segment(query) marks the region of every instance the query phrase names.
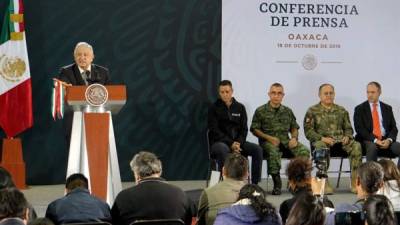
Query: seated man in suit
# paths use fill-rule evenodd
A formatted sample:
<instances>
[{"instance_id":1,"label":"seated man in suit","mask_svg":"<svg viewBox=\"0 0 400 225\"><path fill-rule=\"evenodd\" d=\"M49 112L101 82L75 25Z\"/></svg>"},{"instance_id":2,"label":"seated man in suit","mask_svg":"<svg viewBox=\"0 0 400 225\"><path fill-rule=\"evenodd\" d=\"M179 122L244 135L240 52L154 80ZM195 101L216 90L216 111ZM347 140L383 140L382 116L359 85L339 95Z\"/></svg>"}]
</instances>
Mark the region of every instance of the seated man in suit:
<instances>
[{"instance_id":1,"label":"seated man in suit","mask_svg":"<svg viewBox=\"0 0 400 225\"><path fill-rule=\"evenodd\" d=\"M113 224L124 225L128 225L137 220L166 219L181 219L186 225L190 225L192 220L196 213L192 211L191 205L191 201L181 189L173 185L169 184L161 177L162 169L161 162L154 153L142 151L135 155L130 164L132 170L136 181L136 185L120 192L117 196L111 211L113 220Z\"/></svg>"},{"instance_id":2,"label":"seated man in suit","mask_svg":"<svg viewBox=\"0 0 400 225\"><path fill-rule=\"evenodd\" d=\"M361 165L362 151L360 143L354 140L353 135L353 130L350 122L349 115L345 108L334 103L335 93L333 85L329 84L322 84L319 88L319 92L320 102L307 110L304 120L304 129L306 137L315 149L319 149L330 148L331 151L336 151L339 147L348 153L349 157L351 172L351 191L355 193L356 191L356 175L357 168ZM325 188L325 193L332 194L333 190L328 181ZM328 168L329 166L329 159L328 161Z\"/></svg>"},{"instance_id":3,"label":"seated man in suit","mask_svg":"<svg viewBox=\"0 0 400 225\"><path fill-rule=\"evenodd\" d=\"M60 80L70 85L90 85L94 83L98 83L103 85L107 85L110 83L109 78L109 72L107 68L97 65L92 63L94 58L93 47L89 44L85 42L80 42L76 44L73 55L75 63L65 66L61 68L59 76L59 80ZM72 127L73 113L70 111L66 111L64 115L63 124L65 136L67 144L67 149L69 146Z\"/></svg>"},{"instance_id":4,"label":"seated man in suit","mask_svg":"<svg viewBox=\"0 0 400 225\"><path fill-rule=\"evenodd\" d=\"M89 85L95 83L99 83L104 85L109 84L109 72L107 68L97 65L92 63L94 58L94 54L93 49L91 45L85 42L78 42L74 50L74 59L75 63L62 67L60 72L59 79L69 84L74 85Z\"/></svg>"},{"instance_id":5,"label":"seated man in suit","mask_svg":"<svg viewBox=\"0 0 400 225\"><path fill-rule=\"evenodd\" d=\"M232 84L229 80L224 80L219 83L219 98L214 104L210 106L208 113L208 122L209 136L211 147L211 156L216 159L220 170L221 169L226 158L229 153L239 154L252 157L252 173L251 179L252 183L257 184L261 178L261 167L263 158L261 146L246 141L246 137L248 132L247 123L247 114L244 105L238 102L233 96L233 91Z\"/></svg>"},{"instance_id":6,"label":"seated man in suit","mask_svg":"<svg viewBox=\"0 0 400 225\"><path fill-rule=\"evenodd\" d=\"M54 224L60 224L78 222L83 222L104 221L111 222L111 216L110 209L109 205L105 202L90 194L88 187L88 181L86 177L82 174L77 173L69 176L66 181L66 194L65 196L50 203L47 208L45 217L53 221Z\"/></svg>"},{"instance_id":7,"label":"seated man in suit","mask_svg":"<svg viewBox=\"0 0 400 225\"><path fill-rule=\"evenodd\" d=\"M356 139L361 142L365 149L367 161L377 161L378 151L390 151L399 157L400 153L400 143L396 141L398 130L391 106L379 100L381 93L381 85L377 82L373 81L367 84L367 96L368 100L355 107L354 116L354 124L357 135L356 134Z\"/></svg>"}]
</instances>

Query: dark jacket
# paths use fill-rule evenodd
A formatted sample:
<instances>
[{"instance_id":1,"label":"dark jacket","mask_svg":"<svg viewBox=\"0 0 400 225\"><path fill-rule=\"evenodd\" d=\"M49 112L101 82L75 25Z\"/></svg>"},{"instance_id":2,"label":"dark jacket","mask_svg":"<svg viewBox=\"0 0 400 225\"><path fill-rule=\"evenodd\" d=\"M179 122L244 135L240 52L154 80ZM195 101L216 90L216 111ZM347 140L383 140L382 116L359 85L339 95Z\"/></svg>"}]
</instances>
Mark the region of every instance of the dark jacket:
<instances>
[{"instance_id":1,"label":"dark jacket","mask_svg":"<svg viewBox=\"0 0 400 225\"><path fill-rule=\"evenodd\" d=\"M87 189L81 188L76 188L63 197L50 203L46 211L45 217L53 221L56 225L59 224L77 222L104 221L110 222L112 220L111 217L110 208L108 204L97 198L91 195Z\"/></svg>"},{"instance_id":2,"label":"dark jacket","mask_svg":"<svg viewBox=\"0 0 400 225\"><path fill-rule=\"evenodd\" d=\"M361 142L364 141L369 141L373 142L375 138L373 134L373 127L372 114L369 102L367 100L361 104L355 107L354 114L354 124L355 130L357 134L355 139ZM386 133L383 139L390 138L394 141L396 141L398 131L393 113L391 106L380 101L379 102L381 110L383 127L384 127Z\"/></svg>"},{"instance_id":3,"label":"dark jacket","mask_svg":"<svg viewBox=\"0 0 400 225\"><path fill-rule=\"evenodd\" d=\"M275 217L266 217L261 220L250 205L232 205L231 207L225 208L220 210L213 225L246 225L250 224L259 225L280 225L281 223L278 215Z\"/></svg>"},{"instance_id":4,"label":"dark jacket","mask_svg":"<svg viewBox=\"0 0 400 225\"><path fill-rule=\"evenodd\" d=\"M184 192L179 188L166 182L161 178L147 178L140 181L137 185L120 192L116 198L113 206L111 210L113 220L113 224L120 225L128 225L136 220L145 219L181 219L188 225L190 225L192 218L195 214L191 209L191 202Z\"/></svg>"},{"instance_id":5,"label":"dark jacket","mask_svg":"<svg viewBox=\"0 0 400 225\"><path fill-rule=\"evenodd\" d=\"M224 142L230 147L235 140L243 145L244 141L245 143L248 130L247 125L247 116L245 107L240 103L233 98L232 103L229 108L226 105L220 98L214 104L210 106L208 113L208 121L209 137L211 145L216 142Z\"/></svg>"},{"instance_id":6,"label":"dark jacket","mask_svg":"<svg viewBox=\"0 0 400 225\"><path fill-rule=\"evenodd\" d=\"M75 63L70 65L62 67L60 71L59 79L67 83L74 85L85 85L85 83L79 70L77 65ZM90 77L88 80L89 85L93 83L97 83L105 85L107 85L110 83L109 78L109 72L107 68L95 64L91 64L91 68Z\"/></svg>"}]
</instances>

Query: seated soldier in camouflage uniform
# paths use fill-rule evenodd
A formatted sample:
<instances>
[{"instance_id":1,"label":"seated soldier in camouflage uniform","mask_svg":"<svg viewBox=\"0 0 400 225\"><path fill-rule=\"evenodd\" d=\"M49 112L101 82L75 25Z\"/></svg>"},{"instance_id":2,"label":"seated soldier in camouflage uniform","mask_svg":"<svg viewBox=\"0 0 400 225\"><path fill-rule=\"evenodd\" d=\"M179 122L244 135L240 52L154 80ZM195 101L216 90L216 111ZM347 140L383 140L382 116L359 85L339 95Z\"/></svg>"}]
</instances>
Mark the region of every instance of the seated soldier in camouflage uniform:
<instances>
[{"instance_id":1,"label":"seated soldier in camouflage uniform","mask_svg":"<svg viewBox=\"0 0 400 225\"><path fill-rule=\"evenodd\" d=\"M253 134L259 138L259 142L261 146L266 154L268 169L268 174L270 174L274 183L274 187L272 193L274 195L281 195L281 180L280 175L282 151L286 149L291 151L294 156L303 156L309 158L310 153L308 148L298 142L298 133L299 125L297 124L295 116L290 108L281 104L284 96L284 89L282 85L278 83L272 84L268 93L270 100L269 102L257 108L252 119L251 130ZM289 132L291 137L289 139Z\"/></svg>"},{"instance_id":2,"label":"seated soldier in camouflage uniform","mask_svg":"<svg viewBox=\"0 0 400 225\"><path fill-rule=\"evenodd\" d=\"M334 99L335 95L334 88L331 84L322 84L319 89L320 103L310 107L306 113L304 120L304 129L306 137L315 149L330 148L332 152L339 147L341 148L349 154L349 158L351 170L351 191L356 192L356 174L357 168L361 165L362 151L360 143L354 140L353 135L353 130L350 121L348 112L341 106L334 104ZM328 194L334 192L328 182L325 191ZM329 159L328 161L328 168L329 166Z\"/></svg>"}]
</instances>

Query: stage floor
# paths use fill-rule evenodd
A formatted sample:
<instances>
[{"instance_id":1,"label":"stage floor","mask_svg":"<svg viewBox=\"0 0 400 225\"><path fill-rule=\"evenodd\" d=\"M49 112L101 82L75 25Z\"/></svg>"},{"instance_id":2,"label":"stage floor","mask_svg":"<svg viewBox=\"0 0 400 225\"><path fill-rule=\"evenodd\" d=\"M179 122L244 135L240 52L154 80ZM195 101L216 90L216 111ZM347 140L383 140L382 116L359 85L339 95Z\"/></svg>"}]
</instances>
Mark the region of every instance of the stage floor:
<instances>
[{"instance_id":1,"label":"stage floor","mask_svg":"<svg viewBox=\"0 0 400 225\"><path fill-rule=\"evenodd\" d=\"M44 217L46 209L48 204L52 201L63 196L64 194L64 183L59 185L45 185L29 186L28 189L24 190L23 191L26 196L28 200L34 207L39 217ZM353 203L356 199L356 195L350 192L349 187L349 177L343 177L340 182L340 187L336 189L334 195L329 195L329 199L331 199L335 205L340 203L347 202ZM169 182L180 187L186 191L203 189L206 185L206 181L202 180L196 180L194 181L171 181ZM284 187L283 194L279 196L275 196L268 194L267 199L270 202L278 209L281 202L291 197L291 194ZM196 201L199 195L200 191L191 191L189 195ZM267 180L263 179L259 185L267 191ZM123 182L123 188L127 188L135 184L132 182ZM268 181L268 190L271 191L272 187L272 181L270 178ZM336 177L331 177L330 181L332 185L336 185ZM286 179L283 179L283 186L286 187Z\"/></svg>"}]
</instances>

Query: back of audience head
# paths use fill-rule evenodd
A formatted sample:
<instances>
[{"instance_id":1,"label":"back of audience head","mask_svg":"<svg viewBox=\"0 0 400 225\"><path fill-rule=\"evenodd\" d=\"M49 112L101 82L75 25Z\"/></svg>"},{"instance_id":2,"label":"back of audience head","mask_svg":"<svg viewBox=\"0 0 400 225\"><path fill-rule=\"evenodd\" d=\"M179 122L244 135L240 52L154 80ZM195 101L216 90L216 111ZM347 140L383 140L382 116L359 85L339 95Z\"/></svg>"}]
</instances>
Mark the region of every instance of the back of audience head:
<instances>
[{"instance_id":1,"label":"back of audience head","mask_svg":"<svg viewBox=\"0 0 400 225\"><path fill-rule=\"evenodd\" d=\"M246 185L242 187L239 193L238 200L247 199L249 199L251 203L250 202L251 206L257 215L261 220L265 218L266 217L270 217L275 220L279 222L279 218L277 214L276 210L271 204L266 201L266 194L264 190L262 188L255 184L246 184Z\"/></svg>"},{"instance_id":2,"label":"back of audience head","mask_svg":"<svg viewBox=\"0 0 400 225\"><path fill-rule=\"evenodd\" d=\"M11 175L7 170L2 167L0 167L0 189L7 188L15 187L15 185L12 179Z\"/></svg>"},{"instance_id":3,"label":"back of audience head","mask_svg":"<svg viewBox=\"0 0 400 225\"><path fill-rule=\"evenodd\" d=\"M29 221L28 225L54 225L54 224L50 219L43 217L39 217L41 218L37 218L33 220Z\"/></svg>"},{"instance_id":4,"label":"back of audience head","mask_svg":"<svg viewBox=\"0 0 400 225\"><path fill-rule=\"evenodd\" d=\"M297 224L306 225L323 225L325 221L326 213L324 206L321 200L317 197L308 192L304 192L306 193L302 193L296 201L289 213L288 218L285 225L299 225Z\"/></svg>"},{"instance_id":5,"label":"back of audience head","mask_svg":"<svg viewBox=\"0 0 400 225\"><path fill-rule=\"evenodd\" d=\"M363 207L363 211L365 212L366 220L366 224L371 225L393 225L397 224L395 215L393 209L393 208L389 200L386 196L382 195L370 195L366 200Z\"/></svg>"},{"instance_id":6,"label":"back of audience head","mask_svg":"<svg viewBox=\"0 0 400 225\"><path fill-rule=\"evenodd\" d=\"M301 189L306 188L311 190L311 183L312 161L305 157L296 157L290 161L287 167L287 171L286 171L288 178L290 191L291 190L295 192L299 189Z\"/></svg>"},{"instance_id":7,"label":"back of audience head","mask_svg":"<svg viewBox=\"0 0 400 225\"><path fill-rule=\"evenodd\" d=\"M66 187L67 192L69 192L77 188L81 188L88 189L88 180L84 175L79 173L76 173L71 175L67 178L65 187Z\"/></svg>"},{"instance_id":8,"label":"back of audience head","mask_svg":"<svg viewBox=\"0 0 400 225\"><path fill-rule=\"evenodd\" d=\"M399 191L400 186L400 172L398 168L392 160L386 159L382 159L377 162L382 166L384 172L384 176L383 180L385 181L396 180L398 187L395 189Z\"/></svg>"},{"instance_id":9,"label":"back of audience head","mask_svg":"<svg viewBox=\"0 0 400 225\"><path fill-rule=\"evenodd\" d=\"M5 188L0 190L0 221L4 219L11 218L18 218L23 220L26 225L28 219L29 211L28 207L29 207L27 200L25 198L24 194L17 189L15 188Z\"/></svg>"},{"instance_id":10,"label":"back of audience head","mask_svg":"<svg viewBox=\"0 0 400 225\"><path fill-rule=\"evenodd\" d=\"M247 179L248 175L248 162L246 158L240 154L228 154L228 155L225 160L223 168L223 176L229 178L242 181Z\"/></svg>"},{"instance_id":11,"label":"back of audience head","mask_svg":"<svg viewBox=\"0 0 400 225\"><path fill-rule=\"evenodd\" d=\"M137 183L138 182L144 178L153 177L160 177L162 172L162 164L155 154L154 154L150 152L142 151L138 153L134 156L134 157L130 163L130 166L134 174Z\"/></svg>"},{"instance_id":12,"label":"back of audience head","mask_svg":"<svg viewBox=\"0 0 400 225\"><path fill-rule=\"evenodd\" d=\"M357 194L359 198L364 198L368 196L369 195L375 194L383 185L383 170L382 166L378 163L373 161L363 163L358 169L357 172L358 177L357 178Z\"/></svg>"}]
</instances>

